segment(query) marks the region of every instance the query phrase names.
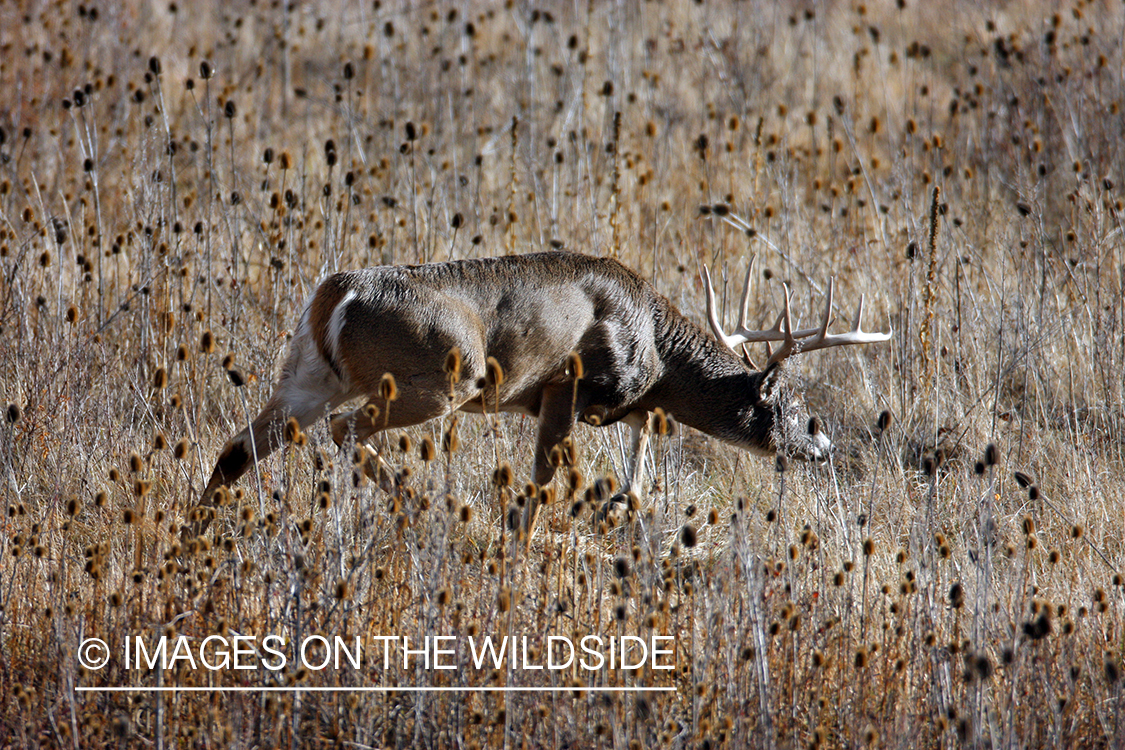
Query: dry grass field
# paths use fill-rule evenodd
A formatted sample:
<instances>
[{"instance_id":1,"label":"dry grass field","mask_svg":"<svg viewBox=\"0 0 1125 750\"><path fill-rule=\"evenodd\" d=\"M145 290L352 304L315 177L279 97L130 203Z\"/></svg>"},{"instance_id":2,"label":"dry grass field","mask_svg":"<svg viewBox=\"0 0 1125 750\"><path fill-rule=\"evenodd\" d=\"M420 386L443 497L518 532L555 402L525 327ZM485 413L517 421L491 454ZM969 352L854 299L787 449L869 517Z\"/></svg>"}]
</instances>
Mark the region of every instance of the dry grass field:
<instances>
[{"instance_id":1,"label":"dry grass field","mask_svg":"<svg viewBox=\"0 0 1125 750\"><path fill-rule=\"evenodd\" d=\"M1125 586L1125 239L1121 223L1125 170L1125 12L1120 2L640 2L186 2L0 2L0 646L0 748L175 748L1108 747L1125 745ZM750 321L769 326L790 283L796 315L812 321L833 276L841 319L866 295L868 329L895 331L891 343L807 353L788 362L786 379L838 446L830 463L777 465L682 426L653 440L638 510L620 526L596 522L594 509L623 465L625 427L576 428L577 464L559 475L530 547L505 523L511 508L527 501L535 421L509 414L438 420L372 441L395 472L394 482L367 479L320 423L238 482L203 536L183 532L221 448L265 403L301 308L321 277L339 269L540 251L554 246L622 260L696 321L705 323L702 266L711 268L731 324L748 258L755 255ZM542 669L549 638L671 636L671 667ZM364 662L319 668L294 655L310 636L361 640ZM468 643L485 637L527 639L519 658L477 667ZM452 655L403 656L387 638L448 637ZM207 669L236 638L252 638L248 669ZM112 657L99 669L79 663L88 638L104 639ZM137 666L137 643L152 650L167 643L168 669ZM286 660L261 661L267 635Z\"/></svg>"}]
</instances>

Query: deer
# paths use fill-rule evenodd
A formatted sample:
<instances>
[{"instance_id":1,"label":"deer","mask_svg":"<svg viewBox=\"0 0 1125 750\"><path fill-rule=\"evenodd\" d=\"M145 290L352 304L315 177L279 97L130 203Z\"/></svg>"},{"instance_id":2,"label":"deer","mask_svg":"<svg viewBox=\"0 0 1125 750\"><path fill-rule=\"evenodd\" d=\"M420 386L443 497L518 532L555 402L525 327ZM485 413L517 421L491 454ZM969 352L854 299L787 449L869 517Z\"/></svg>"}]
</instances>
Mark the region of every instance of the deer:
<instances>
[{"instance_id":1,"label":"deer","mask_svg":"<svg viewBox=\"0 0 1125 750\"><path fill-rule=\"evenodd\" d=\"M737 327L729 334L722 329L709 270L703 267L710 334L679 311L645 279L615 259L564 251L550 251L409 266L382 266L332 274L322 281L304 307L273 393L254 421L225 444L199 502L201 509L212 505L214 496L283 444L283 429L294 420L303 429L326 415L334 442L342 446L349 438L359 445L379 431L412 426L455 412L517 412L538 419L532 481L543 489L555 476L559 453L577 421L604 427L621 421L631 429L630 455L620 500L639 488L653 414L661 410L678 422L759 456L783 454L802 460L825 461L834 446L813 421L803 430L800 408L781 396L781 364L798 353L839 346L873 344L890 340L892 333L862 330L863 297L849 331L829 334L833 305L833 284L829 282L824 313L818 327L793 330L789 286L784 286L784 306L772 328L754 331L746 326L752 262L748 264ZM746 343L777 345L760 369L748 358ZM537 503L526 504L520 525L529 538L535 523ZM331 414L338 406L361 397L365 404L344 414ZM455 358L459 377L450 376L450 358Z\"/></svg>"}]
</instances>

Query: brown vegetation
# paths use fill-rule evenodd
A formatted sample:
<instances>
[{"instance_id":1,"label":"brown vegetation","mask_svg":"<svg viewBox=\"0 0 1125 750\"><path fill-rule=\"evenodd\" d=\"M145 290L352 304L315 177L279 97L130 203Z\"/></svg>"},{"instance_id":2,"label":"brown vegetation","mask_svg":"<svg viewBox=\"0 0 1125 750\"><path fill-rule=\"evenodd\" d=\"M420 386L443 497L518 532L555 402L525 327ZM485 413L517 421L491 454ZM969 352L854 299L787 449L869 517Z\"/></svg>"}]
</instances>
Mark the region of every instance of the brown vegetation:
<instances>
[{"instance_id":1,"label":"brown vegetation","mask_svg":"<svg viewBox=\"0 0 1125 750\"><path fill-rule=\"evenodd\" d=\"M1125 91L1121 4L905 3L654 2L526 4L256 3L0 3L0 524L0 747L470 747L1111 746L1123 743L1121 663L1125 514L1125 247L1120 220ZM799 356L789 374L839 451L829 466L764 462L682 428L653 438L648 492L626 524L595 520L592 506L612 493L626 435L616 428L575 430L575 467L556 478L529 551L511 520L528 498L533 424L519 416L450 418L377 439L385 476L368 479L364 449L336 452L324 426L286 432L289 445L225 495L204 538L180 535L220 448L264 403L300 308L322 274L339 269L530 251L557 245L622 259L699 322L705 321L701 265L709 265L729 322L748 254L758 255L750 322L769 326L784 281L795 290L794 312L809 321L832 274L843 311L867 294L867 320L894 326L893 344ZM527 636L537 658L548 635L675 635L675 670L475 670L463 653L451 672L421 669L125 670L119 647L125 637L271 635ZM671 692L77 692L76 687L217 686L333 688L414 686L673 687ZM78 645L91 636L113 643L115 657L100 671L79 667Z\"/></svg>"}]
</instances>

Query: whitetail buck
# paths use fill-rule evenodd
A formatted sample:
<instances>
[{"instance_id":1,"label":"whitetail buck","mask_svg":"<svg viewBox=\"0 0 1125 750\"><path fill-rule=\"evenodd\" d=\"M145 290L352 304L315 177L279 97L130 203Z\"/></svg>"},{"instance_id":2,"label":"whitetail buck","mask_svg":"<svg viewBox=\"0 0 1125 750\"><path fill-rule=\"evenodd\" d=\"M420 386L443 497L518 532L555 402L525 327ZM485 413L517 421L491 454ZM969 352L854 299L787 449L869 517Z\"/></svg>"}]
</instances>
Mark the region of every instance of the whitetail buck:
<instances>
[{"instance_id":1,"label":"whitetail buck","mask_svg":"<svg viewBox=\"0 0 1125 750\"><path fill-rule=\"evenodd\" d=\"M364 407L331 419L332 435L339 443L352 434L357 444L381 429L408 427L458 410L522 412L539 419L534 463L534 483L544 487L556 473L550 453L569 435L576 419L603 426L624 419L634 432L628 486L634 487L643 462L650 412L660 408L684 424L754 453L769 455L780 450L799 458L824 459L833 446L822 431L804 429L799 418L780 418L787 410L778 397L779 364L797 351L888 341L890 333L865 333L861 328L862 300L851 331L839 335L826 332L832 315L832 285L820 327L793 331L786 288L784 309L771 329L757 332L745 329L749 271L737 331L727 336L720 326L710 279L706 273L708 314L714 338L685 317L646 281L615 260L565 252L544 253L413 266L378 267L332 275L319 286L302 314L275 392L252 424L225 444L200 503L208 506L219 487L231 483L281 444L284 424L293 417L304 427L349 399L362 397L379 409L374 422ZM760 372L734 353L736 346L759 341L780 343ZM399 393L389 405L379 392L384 373L392 374ZM455 348L461 353L461 377L452 383L446 356ZM573 351L581 358L583 376L576 380L567 365ZM486 377L492 357L503 373L502 379ZM534 523L533 508L524 517L525 529Z\"/></svg>"}]
</instances>

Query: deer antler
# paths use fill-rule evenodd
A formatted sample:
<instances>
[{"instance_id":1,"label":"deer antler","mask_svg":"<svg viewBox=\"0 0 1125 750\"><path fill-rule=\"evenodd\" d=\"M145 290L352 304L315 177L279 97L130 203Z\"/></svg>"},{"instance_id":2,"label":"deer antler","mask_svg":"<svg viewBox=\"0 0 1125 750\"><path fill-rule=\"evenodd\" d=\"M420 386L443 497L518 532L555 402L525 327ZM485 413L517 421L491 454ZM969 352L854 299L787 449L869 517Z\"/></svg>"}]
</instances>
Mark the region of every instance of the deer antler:
<instances>
[{"instance_id":1,"label":"deer antler","mask_svg":"<svg viewBox=\"0 0 1125 750\"><path fill-rule=\"evenodd\" d=\"M771 328L757 331L749 330L746 325L750 275L753 264L753 257L748 265L745 283L741 298L739 320L736 329L729 335L724 332L720 324L715 302L715 294L708 269L704 265L703 274L706 286L708 319L715 337L732 350L746 342L783 342L776 352L771 352L766 367L783 361L799 351L810 351L838 346L877 343L889 340L893 332L867 332L862 329L861 321L865 299L861 296L851 330L845 333L829 334L827 329L831 321L834 290L834 279L829 281L825 310L819 327L793 331L791 315L791 294L788 285L784 285L784 309Z\"/></svg>"},{"instance_id":2,"label":"deer antler","mask_svg":"<svg viewBox=\"0 0 1125 750\"><path fill-rule=\"evenodd\" d=\"M754 261L753 256L748 265L740 305L739 323L733 333L729 335L724 332L720 324L715 299L715 294L707 267L703 266L703 275L706 286L707 298L707 310L710 326L717 339L733 350L742 343L758 342L785 341L786 336L782 329L784 314L779 316L773 327L763 330L753 331L746 328L748 309L750 280ZM804 338L817 333L820 329L815 328L794 332L793 337Z\"/></svg>"}]
</instances>

